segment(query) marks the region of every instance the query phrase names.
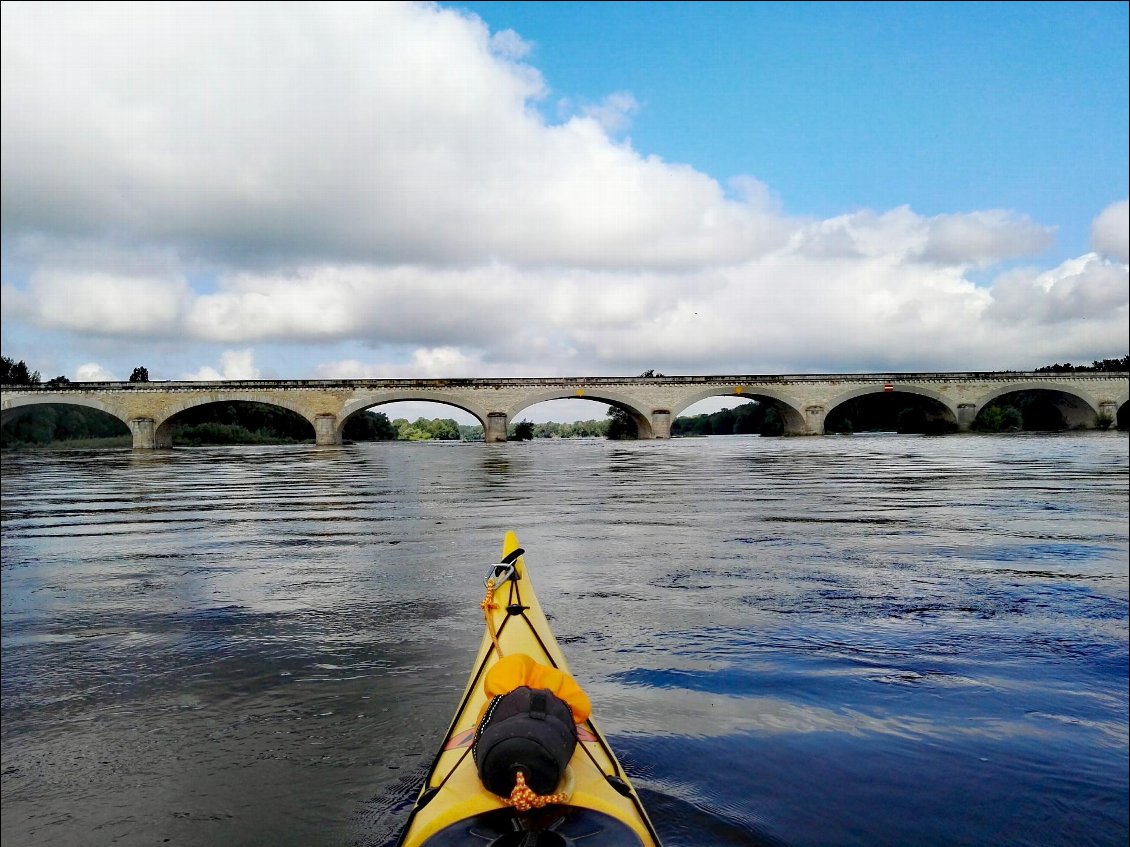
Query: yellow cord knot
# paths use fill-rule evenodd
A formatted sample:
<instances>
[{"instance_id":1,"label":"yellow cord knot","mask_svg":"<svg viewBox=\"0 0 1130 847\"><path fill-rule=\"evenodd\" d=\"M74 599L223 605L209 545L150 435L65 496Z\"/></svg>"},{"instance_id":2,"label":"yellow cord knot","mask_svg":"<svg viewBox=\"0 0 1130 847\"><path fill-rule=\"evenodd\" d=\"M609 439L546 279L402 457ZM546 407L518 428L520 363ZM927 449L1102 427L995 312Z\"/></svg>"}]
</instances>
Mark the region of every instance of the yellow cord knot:
<instances>
[{"instance_id":1,"label":"yellow cord knot","mask_svg":"<svg viewBox=\"0 0 1130 847\"><path fill-rule=\"evenodd\" d=\"M486 594L480 606L484 613L488 614L491 609L496 608L496 606L493 602L493 594L496 586L493 579L486 580Z\"/></svg>"},{"instance_id":2,"label":"yellow cord knot","mask_svg":"<svg viewBox=\"0 0 1130 847\"><path fill-rule=\"evenodd\" d=\"M524 812L556 803L565 803L569 798L569 793L562 792L546 795L539 795L526 785L523 771L518 770L515 785L509 797L504 799L505 803L513 807L520 812Z\"/></svg>"},{"instance_id":3,"label":"yellow cord knot","mask_svg":"<svg viewBox=\"0 0 1130 847\"><path fill-rule=\"evenodd\" d=\"M493 597L495 589L495 582L493 578L486 581L486 593L480 605L483 612L487 630L491 638L499 657L503 656L501 645L491 619L491 612L498 607L493 601Z\"/></svg>"}]
</instances>

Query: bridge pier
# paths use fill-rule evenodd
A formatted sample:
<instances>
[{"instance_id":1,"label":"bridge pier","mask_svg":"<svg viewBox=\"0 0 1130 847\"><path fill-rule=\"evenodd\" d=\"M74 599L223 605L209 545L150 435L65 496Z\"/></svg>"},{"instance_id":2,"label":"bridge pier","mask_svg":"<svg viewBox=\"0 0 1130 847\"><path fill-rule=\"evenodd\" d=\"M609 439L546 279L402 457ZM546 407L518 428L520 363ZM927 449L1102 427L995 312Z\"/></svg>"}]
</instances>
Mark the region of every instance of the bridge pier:
<instances>
[{"instance_id":1,"label":"bridge pier","mask_svg":"<svg viewBox=\"0 0 1130 847\"><path fill-rule=\"evenodd\" d=\"M327 413L316 415L314 422L315 436L315 445L320 446L338 446L342 444L342 438L337 426L337 416Z\"/></svg>"},{"instance_id":2,"label":"bridge pier","mask_svg":"<svg viewBox=\"0 0 1130 847\"><path fill-rule=\"evenodd\" d=\"M1117 426L1119 404L1111 401L1101 401L1099 404L1099 416L1107 418L1111 421L1110 426ZM1099 423L1096 420L1096 425Z\"/></svg>"},{"instance_id":3,"label":"bridge pier","mask_svg":"<svg viewBox=\"0 0 1130 847\"><path fill-rule=\"evenodd\" d=\"M652 437L656 439L667 439L671 438L671 414L669 410L665 409L657 409L652 411L651 417Z\"/></svg>"},{"instance_id":4,"label":"bridge pier","mask_svg":"<svg viewBox=\"0 0 1130 847\"><path fill-rule=\"evenodd\" d=\"M972 403L959 403L957 406L957 425L959 431L967 432L971 429L978 411L976 405Z\"/></svg>"},{"instance_id":5,"label":"bridge pier","mask_svg":"<svg viewBox=\"0 0 1130 847\"><path fill-rule=\"evenodd\" d=\"M158 444L156 422L151 418L134 418L127 421L132 437L132 449L155 449L160 446L172 446L168 444Z\"/></svg>"},{"instance_id":6,"label":"bridge pier","mask_svg":"<svg viewBox=\"0 0 1130 847\"><path fill-rule=\"evenodd\" d=\"M805 434L814 435L823 435L825 431L826 408L822 405L814 404L805 408Z\"/></svg>"},{"instance_id":7,"label":"bridge pier","mask_svg":"<svg viewBox=\"0 0 1130 847\"><path fill-rule=\"evenodd\" d=\"M509 420L506 412L490 412L487 417L486 424L484 431L484 441L488 443L499 443L508 441L508 430Z\"/></svg>"}]
</instances>

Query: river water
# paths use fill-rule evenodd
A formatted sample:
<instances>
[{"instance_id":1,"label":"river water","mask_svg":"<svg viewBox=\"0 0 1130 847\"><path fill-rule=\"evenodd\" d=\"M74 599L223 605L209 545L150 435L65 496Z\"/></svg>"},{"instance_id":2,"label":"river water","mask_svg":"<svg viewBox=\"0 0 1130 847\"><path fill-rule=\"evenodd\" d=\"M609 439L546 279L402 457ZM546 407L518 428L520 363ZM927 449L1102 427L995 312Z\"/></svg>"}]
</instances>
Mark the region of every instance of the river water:
<instances>
[{"instance_id":1,"label":"river water","mask_svg":"<svg viewBox=\"0 0 1130 847\"><path fill-rule=\"evenodd\" d=\"M1125 432L1056 435L682 439L665 442L547 441L495 445L385 443L318 449L313 446L5 454L3 460L2 582L2 845L347 845L381 847L394 838L462 691L481 633L482 578L508 528L517 532L541 600L599 722L639 790L667 847L750 845L1125 845L1128 831L1128 442Z\"/></svg>"}]
</instances>

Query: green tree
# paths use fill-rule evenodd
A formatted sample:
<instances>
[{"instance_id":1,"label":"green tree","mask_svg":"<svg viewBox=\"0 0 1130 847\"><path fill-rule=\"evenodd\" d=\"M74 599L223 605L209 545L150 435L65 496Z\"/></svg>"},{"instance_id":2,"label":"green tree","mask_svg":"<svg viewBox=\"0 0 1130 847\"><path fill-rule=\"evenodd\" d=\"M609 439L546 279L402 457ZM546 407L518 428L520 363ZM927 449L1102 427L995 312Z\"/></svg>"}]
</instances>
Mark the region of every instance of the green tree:
<instances>
[{"instance_id":1,"label":"green tree","mask_svg":"<svg viewBox=\"0 0 1130 847\"><path fill-rule=\"evenodd\" d=\"M31 372L23 360L16 362L4 355L0 369L0 383L7 385L35 385L40 383L40 375L38 371Z\"/></svg>"},{"instance_id":2,"label":"green tree","mask_svg":"<svg viewBox=\"0 0 1130 847\"><path fill-rule=\"evenodd\" d=\"M399 418L392 421L397 430L398 436L398 440L413 441L420 441L431 440L431 434L426 428L428 421L423 418L419 418L415 424L411 423L406 419Z\"/></svg>"},{"instance_id":3,"label":"green tree","mask_svg":"<svg viewBox=\"0 0 1130 847\"><path fill-rule=\"evenodd\" d=\"M733 433L738 434L751 434L760 433L765 418L767 407L763 404L756 401L752 401L738 406L733 411L735 418Z\"/></svg>"},{"instance_id":4,"label":"green tree","mask_svg":"<svg viewBox=\"0 0 1130 847\"><path fill-rule=\"evenodd\" d=\"M1061 431L1069 428L1062 412L1049 392L1039 391L1025 391L1011 395L1010 400L1015 403L1022 417L1022 429L1028 431Z\"/></svg>"},{"instance_id":5,"label":"green tree","mask_svg":"<svg viewBox=\"0 0 1130 847\"><path fill-rule=\"evenodd\" d=\"M1130 370L1130 355L1115 359L1094 360L1091 365L1073 365L1069 363L1049 365L1036 368L1036 372L1046 372L1059 373L1083 371L1109 372L1124 373Z\"/></svg>"},{"instance_id":6,"label":"green tree","mask_svg":"<svg viewBox=\"0 0 1130 847\"><path fill-rule=\"evenodd\" d=\"M609 405L607 415L609 422L606 437L612 440L633 440L638 438L638 427L631 415L625 410L619 407Z\"/></svg>"},{"instance_id":7,"label":"green tree","mask_svg":"<svg viewBox=\"0 0 1130 847\"><path fill-rule=\"evenodd\" d=\"M1062 431L1069 428L1063 414L1057 403L1055 392L1044 390L1028 390L1009 393L990 402L979 413L973 424L973 429L983 431Z\"/></svg>"},{"instance_id":8,"label":"green tree","mask_svg":"<svg viewBox=\"0 0 1130 847\"><path fill-rule=\"evenodd\" d=\"M436 419L430 420L421 418L416 421L415 426L427 432L431 440L460 440L460 431L457 422L450 418Z\"/></svg>"},{"instance_id":9,"label":"green tree","mask_svg":"<svg viewBox=\"0 0 1130 847\"><path fill-rule=\"evenodd\" d=\"M713 434L722 435L729 435L734 433L735 429L736 418L732 410L728 409L723 409L711 416L711 428Z\"/></svg>"},{"instance_id":10,"label":"green tree","mask_svg":"<svg viewBox=\"0 0 1130 847\"><path fill-rule=\"evenodd\" d=\"M149 371L143 366L138 366L133 369L128 381L132 383L145 382L149 382Z\"/></svg>"},{"instance_id":11,"label":"green tree","mask_svg":"<svg viewBox=\"0 0 1130 847\"><path fill-rule=\"evenodd\" d=\"M469 442L482 442L484 438L483 426L479 425L460 425L459 428L461 440Z\"/></svg>"},{"instance_id":12,"label":"green tree","mask_svg":"<svg viewBox=\"0 0 1130 847\"><path fill-rule=\"evenodd\" d=\"M688 417L680 416L672 423L672 436L728 435L733 434L761 434L770 407L757 401L748 401L730 409L724 409L711 414L704 414Z\"/></svg>"},{"instance_id":13,"label":"green tree","mask_svg":"<svg viewBox=\"0 0 1130 847\"><path fill-rule=\"evenodd\" d=\"M784 420L775 408L770 407L766 411L759 434L764 437L769 436L780 436L784 434L785 430Z\"/></svg>"},{"instance_id":14,"label":"green tree","mask_svg":"<svg viewBox=\"0 0 1130 847\"><path fill-rule=\"evenodd\" d=\"M128 428L123 422L111 415L94 409L62 404L48 404L25 408L17 419L6 425L0 432L0 445L6 448L27 445L65 444L69 442L92 439L119 439L130 436ZM103 446L123 446L116 443Z\"/></svg>"},{"instance_id":15,"label":"green tree","mask_svg":"<svg viewBox=\"0 0 1130 847\"><path fill-rule=\"evenodd\" d=\"M49 443L54 440L58 416L55 405L51 405L35 409L18 419L12 427L12 436L15 441L40 445Z\"/></svg>"},{"instance_id":16,"label":"green tree","mask_svg":"<svg viewBox=\"0 0 1130 847\"><path fill-rule=\"evenodd\" d=\"M530 440L534 439L534 423L524 420L516 424L514 431L513 439L521 441Z\"/></svg>"},{"instance_id":17,"label":"green tree","mask_svg":"<svg viewBox=\"0 0 1130 847\"><path fill-rule=\"evenodd\" d=\"M396 440L398 435L397 430L392 424L385 413L379 412L366 411L349 417L343 429L343 438L352 441L377 441Z\"/></svg>"},{"instance_id":18,"label":"green tree","mask_svg":"<svg viewBox=\"0 0 1130 847\"><path fill-rule=\"evenodd\" d=\"M1024 420L1020 410L1012 406L991 403L979 412L972 428L982 431L991 432L1014 432L1021 431L1024 426Z\"/></svg>"},{"instance_id":19,"label":"green tree","mask_svg":"<svg viewBox=\"0 0 1130 847\"><path fill-rule=\"evenodd\" d=\"M174 444L188 444L285 443L306 442L314 440L313 426L298 414L286 409L263 403L244 401L231 401L206 404L190 408L178 414L173 422L172 436Z\"/></svg>"},{"instance_id":20,"label":"green tree","mask_svg":"<svg viewBox=\"0 0 1130 847\"><path fill-rule=\"evenodd\" d=\"M693 416L678 416L672 424L672 435L688 437L710 435L712 430L709 414L701 414Z\"/></svg>"}]
</instances>

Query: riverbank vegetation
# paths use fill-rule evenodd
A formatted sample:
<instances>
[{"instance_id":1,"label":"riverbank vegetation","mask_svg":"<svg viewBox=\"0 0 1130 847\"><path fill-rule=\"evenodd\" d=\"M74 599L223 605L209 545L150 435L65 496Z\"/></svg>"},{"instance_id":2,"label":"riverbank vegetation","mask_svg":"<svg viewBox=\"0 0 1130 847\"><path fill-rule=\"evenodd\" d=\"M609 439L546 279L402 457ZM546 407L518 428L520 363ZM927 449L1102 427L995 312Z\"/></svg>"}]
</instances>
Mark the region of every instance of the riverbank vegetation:
<instances>
[{"instance_id":1,"label":"riverbank vegetation","mask_svg":"<svg viewBox=\"0 0 1130 847\"><path fill-rule=\"evenodd\" d=\"M51 404L32 408L0 430L0 447L7 449L25 446L66 446L78 449L131 447L132 439L128 427L121 421L109 414L79 406Z\"/></svg>"}]
</instances>

